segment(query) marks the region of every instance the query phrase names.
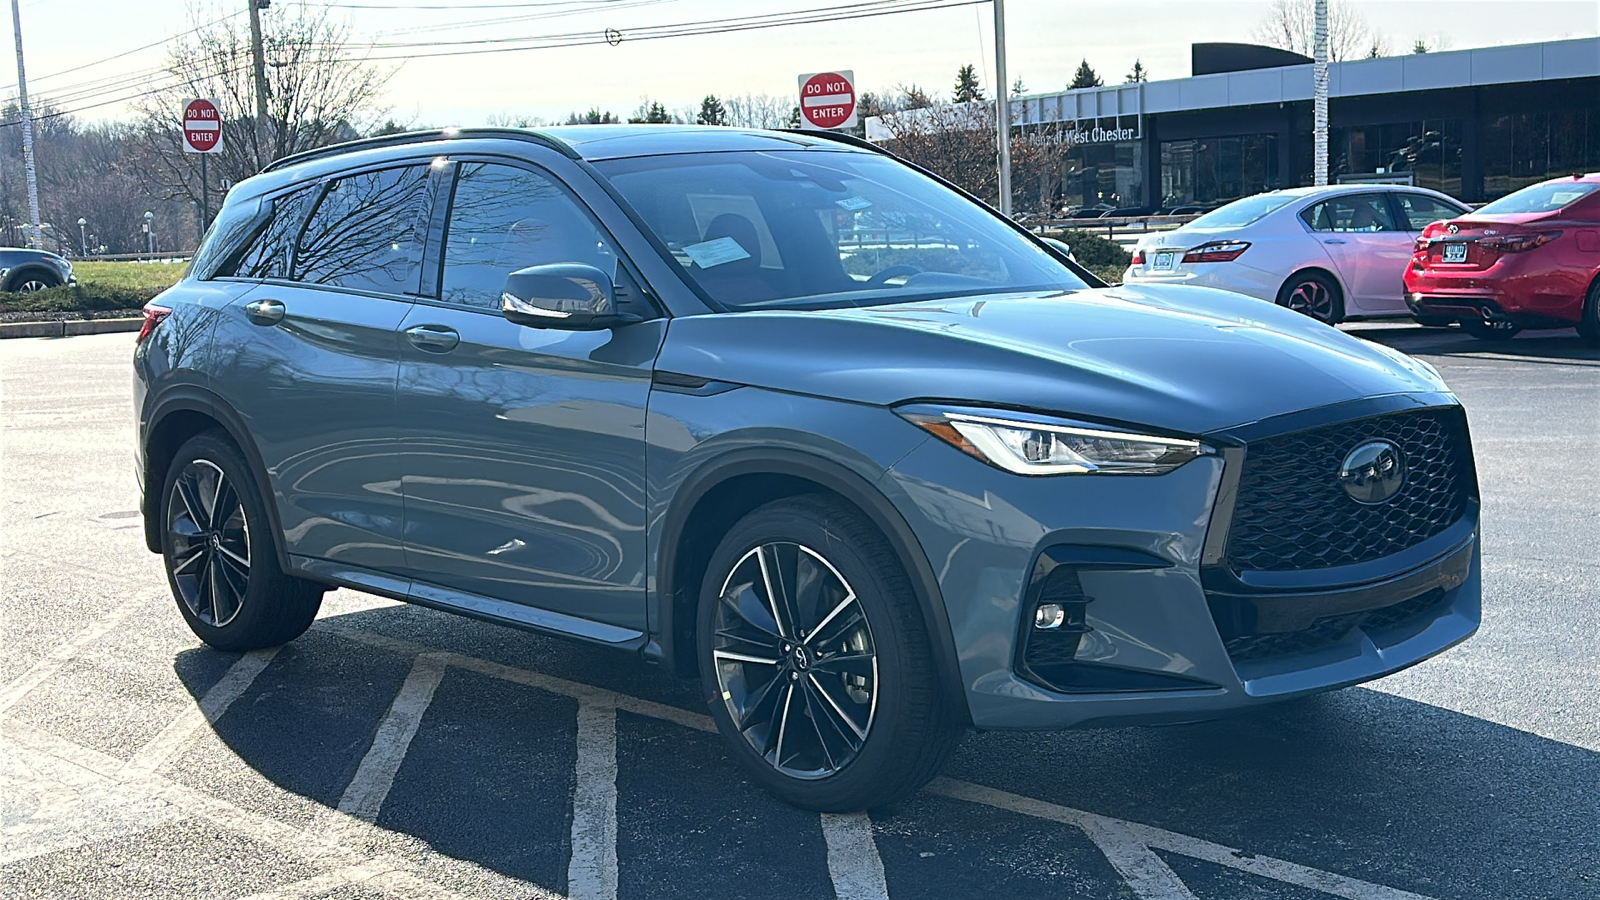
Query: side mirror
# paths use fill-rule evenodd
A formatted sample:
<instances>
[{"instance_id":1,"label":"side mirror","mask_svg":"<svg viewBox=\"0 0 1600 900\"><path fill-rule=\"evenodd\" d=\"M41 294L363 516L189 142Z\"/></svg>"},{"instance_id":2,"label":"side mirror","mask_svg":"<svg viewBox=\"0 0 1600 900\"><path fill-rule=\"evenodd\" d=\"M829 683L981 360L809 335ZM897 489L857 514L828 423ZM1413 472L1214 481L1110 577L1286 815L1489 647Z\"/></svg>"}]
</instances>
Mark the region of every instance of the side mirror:
<instances>
[{"instance_id":1,"label":"side mirror","mask_svg":"<svg viewBox=\"0 0 1600 900\"><path fill-rule=\"evenodd\" d=\"M1078 262L1072 254L1070 245L1058 239L1041 236L1040 240L1047 244L1074 262Z\"/></svg>"},{"instance_id":2,"label":"side mirror","mask_svg":"<svg viewBox=\"0 0 1600 900\"><path fill-rule=\"evenodd\" d=\"M505 318L520 325L567 330L603 330L637 320L635 316L619 313L616 307L616 292L611 278L598 268L583 264L563 263L535 266L515 271L508 276L501 297L501 310Z\"/></svg>"}]
</instances>

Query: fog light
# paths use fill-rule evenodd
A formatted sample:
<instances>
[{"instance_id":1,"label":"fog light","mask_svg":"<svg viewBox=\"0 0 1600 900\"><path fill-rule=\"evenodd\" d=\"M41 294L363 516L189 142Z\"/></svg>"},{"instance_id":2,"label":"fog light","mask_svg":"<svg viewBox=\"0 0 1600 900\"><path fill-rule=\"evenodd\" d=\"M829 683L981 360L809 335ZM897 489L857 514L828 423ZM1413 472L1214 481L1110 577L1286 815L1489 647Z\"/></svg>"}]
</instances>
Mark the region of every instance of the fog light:
<instances>
[{"instance_id":1,"label":"fog light","mask_svg":"<svg viewBox=\"0 0 1600 900\"><path fill-rule=\"evenodd\" d=\"M1042 630L1049 630L1058 628L1064 623L1066 616L1065 609L1061 604L1051 603L1045 603L1037 607L1035 614L1034 628Z\"/></svg>"}]
</instances>

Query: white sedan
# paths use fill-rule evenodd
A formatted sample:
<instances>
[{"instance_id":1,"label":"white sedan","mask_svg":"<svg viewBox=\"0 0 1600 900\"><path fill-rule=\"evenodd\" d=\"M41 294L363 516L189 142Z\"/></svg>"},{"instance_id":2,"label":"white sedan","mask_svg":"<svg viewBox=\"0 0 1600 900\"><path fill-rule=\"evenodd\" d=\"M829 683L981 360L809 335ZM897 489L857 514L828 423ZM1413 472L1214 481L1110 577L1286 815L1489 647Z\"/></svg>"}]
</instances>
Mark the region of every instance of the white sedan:
<instances>
[{"instance_id":1,"label":"white sedan","mask_svg":"<svg viewBox=\"0 0 1600 900\"><path fill-rule=\"evenodd\" d=\"M1150 234L1139 241L1123 280L1127 283L1196 285L1228 290L1282 305L1331 324L1355 318L1410 315L1404 300L1403 275L1419 232L1432 222L1456 218L1469 210L1457 200L1435 191L1402 186L1351 184L1278 190L1233 201L1175 230Z\"/></svg>"}]
</instances>

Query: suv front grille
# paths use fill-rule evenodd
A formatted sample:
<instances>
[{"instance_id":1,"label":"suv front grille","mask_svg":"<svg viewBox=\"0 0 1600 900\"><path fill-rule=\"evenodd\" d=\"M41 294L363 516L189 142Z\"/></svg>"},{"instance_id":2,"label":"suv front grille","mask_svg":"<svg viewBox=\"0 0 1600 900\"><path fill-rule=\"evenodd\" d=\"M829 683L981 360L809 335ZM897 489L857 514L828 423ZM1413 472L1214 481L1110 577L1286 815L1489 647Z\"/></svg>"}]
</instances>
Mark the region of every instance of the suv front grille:
<instances>
[{"instance_id":1,"label":"suv front grille","mask_svg":"<svg viewBox=\"0 0 1600 900\"><path fill-rule=\"evenodd\" d=\"M1310 570L1367 562L1400 552L1442 532L1462 517L1475 490L1463 411L1457 406L1391 414L1315 428L1253 442L1247 446L1226 551L1228 566L1236 572ZM1383 438L1399 446L1407 472L1399 493L1386 502L1371 506L1358 503L1343 490L1337 477L1346 455L1360 443Z\"/></svg>"}]
</instances>

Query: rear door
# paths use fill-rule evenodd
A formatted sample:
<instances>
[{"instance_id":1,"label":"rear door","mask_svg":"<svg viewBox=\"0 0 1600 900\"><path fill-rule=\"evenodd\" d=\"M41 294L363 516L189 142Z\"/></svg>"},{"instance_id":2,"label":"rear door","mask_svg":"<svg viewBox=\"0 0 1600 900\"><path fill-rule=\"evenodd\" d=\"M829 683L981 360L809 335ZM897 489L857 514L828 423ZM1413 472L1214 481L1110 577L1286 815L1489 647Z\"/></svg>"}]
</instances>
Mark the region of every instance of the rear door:
<instances>
[{"instance_id":1,"label":"rear door","mask_svg":"<svg viewBox=\"0 0 1600 900\"><path fill-rule=\"evenodd\" d=\"M325 571L373 570L391 574L403 568L401 476L395 450L395 381L398 369L398 328L419 287L431 211L431 180L426 162L338 175L272 198L271 221L230 267L231 277L260 283L223 312L212 346L220 364L215 389L241 414L268 470L288 552L320 562Z\"/></svg>"},{"instance_id":2,"label":"rear door","mask_svg":"<svg viewBox=\"0 0 1600 900\"><path fill-rule=\"evenodd\" d=\"M654 317L611 237L578 196L546 169L510 160L460 158L447 164L454 184L437 299L417 302L401 325L399 384L407 554L414 597L619 641L644 630L646 504L644 427L654 365L668 320ZM596 266L611 275L631 298L618 304L648 320L606 331L568 331L515 325L499 313L500 293L509 272L534 265L575 262ZM574 617L566 620L482 602L487 600Z\"/></svg>"},{"instance_id":3,"label":"rear door","mask_svg":"<svg viewBox=\"0 0 1600 900\"><path fill-rule=\"evenodd\" d=\"M1411 256L1413 235L1399 222L1382 191L1339 195L1316 203L1302 211L1301 218L1316 239L1322 243L1344 286L1346 313L1350 315L1405 314L1403 275Z\"/></svg>"}]
</instances>

